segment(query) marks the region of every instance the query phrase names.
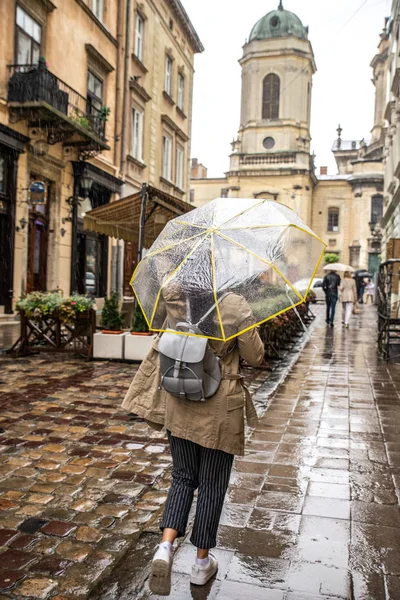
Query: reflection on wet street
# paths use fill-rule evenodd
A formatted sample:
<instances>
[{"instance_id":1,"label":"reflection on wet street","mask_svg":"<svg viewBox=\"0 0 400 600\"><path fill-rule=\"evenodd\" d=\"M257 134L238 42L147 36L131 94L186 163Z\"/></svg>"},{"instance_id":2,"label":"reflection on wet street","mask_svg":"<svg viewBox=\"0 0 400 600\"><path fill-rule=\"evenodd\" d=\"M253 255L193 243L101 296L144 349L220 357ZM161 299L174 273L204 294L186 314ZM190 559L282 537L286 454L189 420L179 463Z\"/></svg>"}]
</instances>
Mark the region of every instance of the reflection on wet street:
<instances>
[{"instance_id":1,"label":"reflection on wet street","mask_svg":"<svg viewBox=\"0 0 400 600\"><path fill-rule=\"evenodd\" d=\"M192 598L227 600L307 600L338 599L379 600L400 598L400 516L399 512L400 458L399 426L400 366L383 364L376 355L375 308L363 307L362 314L354 318L350 330L342 329L340 320L332 330L324 325L322 312L311 340L301 353L289 376L276 392L248 446L246 456L236 461L219 535L219 547L214 551L221 565L216 579L203 589L190 586L189 575L194 554L189 542L184 542L175 557L171 598L184 600ZM111 595L104 590L101 599L129 598L129 587L119 583ZM146 587L138 593L138 598L154 598ZM264 392L262 386L257 393L259 401Z\"/></svg>"},{"instance_id":2,"label":"reflection on wet street","mask_svg":"<svg viewBox=\"0 0 400 600\"><path fill-rule=\"evenodd\" d=\"M199 599L238 600L330 600L334 599L379 600L400 598L400 523L399 504L400 468L400 365L385 365L376 355L376 309L364 306L361 314L354 317L350 329L342 329L339 319L333 329L325 327L322 307L317 307L318 316L310 339L284 381L270 398L272 380L278 376L255 370L249 381L259 408L268 406L247 446L246 456L236 460L221 524L216 555L220 563L217 577L202 589L190 585L189 576L194 554L188 539L182 543L175 555L171 597L175 600ZM151 431L142 421L131 420L118 408L136 367L126 364L93 362L47 355L14 360L0 356L0 398L2 409L0 424L6 431L0 437L0 543L3 554L0 569L0 599L21 597L102 600L155 599L148 590L147 580L151 558L158 540L158 522L169 484L170 457L164 436Z\"/></svg>"}]
</instances>

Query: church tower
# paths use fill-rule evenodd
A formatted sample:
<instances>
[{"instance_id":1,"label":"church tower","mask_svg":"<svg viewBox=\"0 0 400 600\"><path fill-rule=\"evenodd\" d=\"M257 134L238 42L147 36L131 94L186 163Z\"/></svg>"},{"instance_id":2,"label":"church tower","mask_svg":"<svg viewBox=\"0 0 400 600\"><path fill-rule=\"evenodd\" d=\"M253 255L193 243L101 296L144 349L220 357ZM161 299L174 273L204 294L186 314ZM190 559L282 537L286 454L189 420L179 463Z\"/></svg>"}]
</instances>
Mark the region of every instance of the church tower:
<instances>
[{"instance_id":1,"label":"church tower","mask_svg":"<svg viewBox=\"0 0 400 600\"><path fill-rule=\"evenodd\" d=\"M237 139L232 144L232 153L230 159L230 170L227 175L232 190L235 179L239 197L268 197L273 196L296 210L306 221L310 223L312 189L315 183L313 162L310 153L310 125L312 82L316 67L312 46L308 38L308 30L296 15L285 9L281 0L278 8L264 16L255 24L243 49L243 56L240 61L242 69L242 93L240 126Z\"/></svg>"}]
</instances>

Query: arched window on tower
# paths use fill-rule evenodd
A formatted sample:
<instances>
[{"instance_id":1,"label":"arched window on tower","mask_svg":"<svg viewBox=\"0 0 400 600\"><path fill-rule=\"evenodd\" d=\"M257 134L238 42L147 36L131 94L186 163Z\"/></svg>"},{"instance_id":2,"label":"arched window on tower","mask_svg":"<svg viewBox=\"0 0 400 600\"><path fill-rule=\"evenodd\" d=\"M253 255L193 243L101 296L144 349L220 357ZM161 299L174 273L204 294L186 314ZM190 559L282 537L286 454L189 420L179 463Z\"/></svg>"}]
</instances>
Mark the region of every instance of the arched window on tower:
<instances>
[{"instance_id":1,"label":"arched window on tower","mask_svg":"<svg viewBox=\"0 0 400 600\"><path fill-rule=\"evenodd\" d=\"M263 94L262 117L264 119L279 119L280 88L280 81L279 77L275 74L271 73L264 78L263 83Z\"/></svg>"}]
</instances>

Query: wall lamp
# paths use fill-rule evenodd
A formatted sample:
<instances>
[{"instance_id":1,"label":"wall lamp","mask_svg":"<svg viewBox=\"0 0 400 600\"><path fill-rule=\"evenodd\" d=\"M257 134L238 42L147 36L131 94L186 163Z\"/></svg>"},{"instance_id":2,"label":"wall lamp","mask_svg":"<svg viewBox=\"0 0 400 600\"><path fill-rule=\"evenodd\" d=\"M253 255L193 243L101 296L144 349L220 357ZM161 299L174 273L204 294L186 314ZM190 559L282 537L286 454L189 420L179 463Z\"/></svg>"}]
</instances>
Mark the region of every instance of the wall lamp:
<instances>
[{"instance_id":1,"label":"wall lamp","mask_svg":"<svg viewBox=\"0 0 400 600\"><path fill-rule=\"evenodd\" d=\"M19 221L20 226L18 226L16 227L16 231L19 232L20 230L24 230L28 222L23 216Z\"/></svg>"}]
</instances>

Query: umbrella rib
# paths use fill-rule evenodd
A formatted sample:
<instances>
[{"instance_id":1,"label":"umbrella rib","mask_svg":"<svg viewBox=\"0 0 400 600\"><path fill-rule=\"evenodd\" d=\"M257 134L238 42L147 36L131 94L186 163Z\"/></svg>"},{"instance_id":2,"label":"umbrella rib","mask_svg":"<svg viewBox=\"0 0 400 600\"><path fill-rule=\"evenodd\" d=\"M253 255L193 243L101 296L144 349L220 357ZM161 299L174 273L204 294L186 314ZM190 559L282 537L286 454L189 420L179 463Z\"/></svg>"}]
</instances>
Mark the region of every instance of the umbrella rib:
<instances>
[{"instance_id":1,"label":"umbrella rib","mask_svg":"<svg viewBox=\"0 0 400 600\"><path fill-rule=\"evenodd\" d=\"M300 298L302 302L304 301L302 296L299 293L292 285L288 279L270 262L264 259L255 253L248 249L243 245L237 242L229 237L218 231L215 231L216 234L239 247L249 254L255 257L265 264L269 265L286 283L292 290L296 295L296 296Z\"/></svg>"},{"instance_id":2,"label":"umbrella rib","mask_svg":"<svg viewBox=\"0 0 400 600\"><path fill-rule=\"evenodd\" d=\"M261 201L254 205L245 209L241 212L235 215L220 225L219 227L222 227L231 221L241 216L247 212L263 204L267 200L263 199Z\"/></svg>"},{"instance_id":3,"label":"umbrella rib","mask_svg":"<svg viewBox=\"0 0 400 600\"><path fill-rule=\"evenodd\" d=\"M190 257L200 246L204 241L210 234L202 232L204 237L195 246L187 255L182 261L167 278L164 283L160 287L160 289L158 293L153 311L150 322L152 324L155 316L156 310L157 310L161 295L163 289L179 271L183 265ZM194 237L200 237L198 235Z\"/></svg>"},{"instance_id":4,"label":"umbrella rib","mask_svg":"<svg viewBox=\"0 0 400 600\"><path fill-rule=\"evenodd\" d=\"M212 232L211 237L211 256L212 276L212 280L214 300L216 306L217 314L222 335L225 341L225 334L218 303L217 297L216 286L216 271L215 267L214 244L214 235Z\"/></svg>"},{"instance_id":5,"label":"umbrella rib","mask_svg":"<svg viewBox=\"0 0 400 600\"><path fill-rule=\"evenodd\" d=\"M207 226L203 226L191 223L175 220L173 221L176 223L182 225L184 225L192 227L199 228L204 230L207 229L208 231L209 227Z\"/></svg>"},{"instance_id":6,"label":"umbrella rib","mask_svg":"<svg viewBox=\"0 0 400 600\"><path fill-rule=\"evenodd\" d=\"M132 287L134 279L138 272L139 267L142 265L145 260L154 256L164 251L166 251L176 247L181 244L192 240L206 234L204 231L200 233L190 237L186 238L168 246L162 248L146 255L140 262L136 267L132 276L130 283L131 287Z\"/></svg>"},{"instance_id":7,"label":"umbrella rib","mask_svg":"<svg viewBox=\"0 0 400 600\"><path fill-rule=\"evenodd\" d=\"M310 278L310 283L308 287L304 296L304 301L305 301L309 293L314 279L320 265L325 252L326 246L326 244L325 244L313 273L311 279Z\"/></svg>"}]
</instances>

